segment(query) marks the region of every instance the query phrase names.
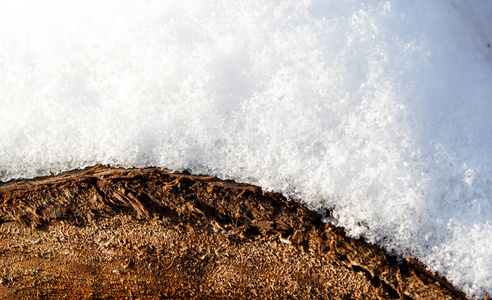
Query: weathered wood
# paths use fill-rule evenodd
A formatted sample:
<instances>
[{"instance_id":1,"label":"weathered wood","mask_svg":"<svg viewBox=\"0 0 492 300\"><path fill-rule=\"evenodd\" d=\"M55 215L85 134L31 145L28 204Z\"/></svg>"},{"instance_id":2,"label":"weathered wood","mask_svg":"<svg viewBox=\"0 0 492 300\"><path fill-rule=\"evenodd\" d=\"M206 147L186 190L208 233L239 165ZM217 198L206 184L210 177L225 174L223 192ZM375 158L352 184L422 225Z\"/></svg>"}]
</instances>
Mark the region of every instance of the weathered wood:
<instances>
[{"instance_id":1,"label":"weathered wood","mask_svg":"<svg viewBox=\"0 0 492 300\"><path fill-rule=\"evenodd\" d=\"M434 274L420 271L420 266L411 261L399 264L378 247L346 236L342 229L321 222L320 215L275 193L264 193L257 187L218 179L214 177L171 173L165 170L150 168L130 170L97 166L83 170L67 172L54 177L9 182L0 185L0 299L39 298L59 299L72 298L88 299L129 298L153 299L164 298L239 298L366 299L460 299L463 295L446 284L436 285Z\"/></svg>"}]
</instances>

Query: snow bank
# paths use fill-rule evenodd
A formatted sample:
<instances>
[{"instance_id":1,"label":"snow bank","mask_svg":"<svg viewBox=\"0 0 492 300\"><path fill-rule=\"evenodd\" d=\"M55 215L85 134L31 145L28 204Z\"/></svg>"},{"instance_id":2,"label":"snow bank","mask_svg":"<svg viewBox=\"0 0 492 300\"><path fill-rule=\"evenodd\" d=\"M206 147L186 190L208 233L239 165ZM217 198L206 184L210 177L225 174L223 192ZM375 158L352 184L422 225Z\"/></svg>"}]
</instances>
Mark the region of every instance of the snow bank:
<instances>
[{"instance_id":1,"label":"snow bank","mask_svg":"<svg viewBox=\"0 0 492 300\"><path fill-rule=\"evenodd\" d=\"M362 236L403 257L410 253L472 296L483 297L492 287L492 49L486 46L492 42L492 1L321 1L191 1L40 1L3 1L0 16L0 180L43 175L100 163L126 167L155 166L210 174L256 184L306 202L312 208L334 208L334 216L327 220L345 227L352 236Z\"/></svg>"}]
</instances>

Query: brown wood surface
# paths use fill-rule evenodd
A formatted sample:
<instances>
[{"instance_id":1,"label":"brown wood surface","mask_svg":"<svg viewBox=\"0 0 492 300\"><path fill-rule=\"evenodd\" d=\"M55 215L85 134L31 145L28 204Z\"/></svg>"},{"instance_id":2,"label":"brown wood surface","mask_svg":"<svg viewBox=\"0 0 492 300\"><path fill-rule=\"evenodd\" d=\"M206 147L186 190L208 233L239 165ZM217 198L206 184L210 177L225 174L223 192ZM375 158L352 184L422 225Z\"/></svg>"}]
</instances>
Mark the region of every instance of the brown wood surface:
<instances>
[{"instance_id":1,"label":"brown wood surface","mask_svg":"<svg viewBox=\"0 0 492 300\"><path fill-rule=\"evenodd\" d=\"M342 229L321 222L321 216L297 203L289 201L279 194L265 193L258 187L218 179L214 177L170 173L165 170L152 168L128 170L99 166L83 170L68 172L52 177L13 181L0 185L0 299L319 299L459 299L464 297L450 285L441 281L413 261L398 262L379 248L363 241L346 237Z\"/></svg>"}]
</instances>

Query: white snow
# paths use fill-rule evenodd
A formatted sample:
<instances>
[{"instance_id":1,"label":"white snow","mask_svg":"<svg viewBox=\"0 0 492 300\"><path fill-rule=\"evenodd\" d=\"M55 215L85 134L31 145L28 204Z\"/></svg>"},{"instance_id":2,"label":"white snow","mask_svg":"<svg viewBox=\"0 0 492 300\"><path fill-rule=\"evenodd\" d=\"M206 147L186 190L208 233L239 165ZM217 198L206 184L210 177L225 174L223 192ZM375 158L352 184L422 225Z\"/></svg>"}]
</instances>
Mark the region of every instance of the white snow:
<instances>
[{"instance_id":1,"label":"white snow","mask_svg":"<svg viewBox=\"0 0 492 300\"><path fill-rule=\"evenodd\" d=\"M492 292L492 50L492 0L381 1L295 0L203 1L104 1L8 0L0 4L0 180L38 176L101 163L127 167L154 166L210 174L259 185L302 201L312 208L333 208L335 214L326 220L345 227L352 236L362 236L403 258L410 253L471 296L479 299Z\"/></svg>"}]
</instances>

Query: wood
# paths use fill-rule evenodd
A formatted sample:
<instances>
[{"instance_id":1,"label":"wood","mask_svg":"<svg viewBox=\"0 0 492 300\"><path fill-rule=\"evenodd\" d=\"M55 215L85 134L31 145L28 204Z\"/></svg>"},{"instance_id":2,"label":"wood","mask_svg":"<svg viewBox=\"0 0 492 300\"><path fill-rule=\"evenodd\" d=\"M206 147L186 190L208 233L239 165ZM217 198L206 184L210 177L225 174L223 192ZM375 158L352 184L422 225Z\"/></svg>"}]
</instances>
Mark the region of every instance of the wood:
<instances>
[{"instance_id":1,"label":"wood","mask_svg":"<svg viewBox=\"0 0 492 300\"><path fill-rule=\"evenodd\" d=\"M0 299L112 299L179 299L183 298L206 299L276 299L280 298L321 299L465 299L450 284L436 285L433 273L422 271L421 265L410 259L399 265L395 259L376 246L347 237L342 229L321 222L321 215L276 193L264 193L259 187L220 180L214 177L171 173L165 170L151 168L126 170L101 166L96 166L88 169L63 173L53 177L14 181L0 184Z\"/></svg>"}]
</instances>

